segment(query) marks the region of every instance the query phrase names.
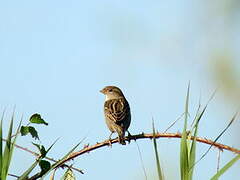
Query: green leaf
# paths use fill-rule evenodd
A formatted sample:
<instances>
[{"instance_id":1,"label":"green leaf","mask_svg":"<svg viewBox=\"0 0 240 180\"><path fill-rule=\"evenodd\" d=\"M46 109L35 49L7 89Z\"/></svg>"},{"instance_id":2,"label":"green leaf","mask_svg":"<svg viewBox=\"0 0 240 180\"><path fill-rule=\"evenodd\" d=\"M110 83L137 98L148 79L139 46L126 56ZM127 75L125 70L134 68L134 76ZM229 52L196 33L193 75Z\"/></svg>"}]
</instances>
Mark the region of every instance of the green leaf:
<instances>
[{"instance_id":1,"label":"green leaf","mask_svg":"<svg viewBox=\"0 0 240 180\"><path fill-rule=\"evenodd\" d=\"M29 127L29 133L31 134L32 138L40 140L39 139L38 133L34 127L30 126Z\"/></svg>"},{"instance_id":2,"label":"green leaf","mask_svg":"<svg viewBox=\"0 0 240 180\"><path fill-rule=\"evenodd\" d=\"M163 173L161 168L159 156L157 146L155 135L155 132L154 121L152 122L153 132L153 142L155 154L156 159L157 169L159 180L163 180L164 178Z\"/></svg>"},{"instance_id":3,"label":"green leaf","mask_svg":"<svg viewBox=\"0 0 240 180\"><path fill-rule=\"evenodd\" d=\"M47 152L44 146L41 146L40 152L43 159L46 155L47 153Z\"/></svg>"},{"instance_id":4,"label":"green leaf","mask_svg":"<svg viewBox=\"0 0 240 180\"><path fill-rule=\"evenodd\" d=\"M31 143L38 148L39 152L41 152L41 147L42 145L34 143Z\"/></svg>"},{"instance_id":5,"label":"green leaf","mask_svg":"<svg viewBox=\"0 0 240 180\"><path fill-rule=\"evenodd\" d=\"M219 177L223 174L233 165L240 159L240 155L238 155L230 161L222 168L210 179L213 180L218 180Z\"/></svg>"},{"instance_id":6,"label":"green leaf","mask_svg":"<svg viewBox=\"0 0 240 180\"><path fill-rule=\"evenodd\" d=\"M50 162L45 160L40 160L39 165L41 169L41 170L40 174L42 175L45 174L49 169L50 171L51 166Z\"/></svg>"},{"instance_id":7,"label":"green leaf","mask_svg":"<svg viewBox=\"0 0 240 180\"><path fill-rule=\"evenodd\" d=\"M29 120L31 123L40 124L48 125L49 124L42 119L40 114L33 114L30 118L30 120Z\"/></svg>"},{"instance_id":8,"label":"green leaf","mask_svg":"<svg viewBox=\"0 0 240 180\"><path fill-rule=\"evenodd\" d=\"M66 172L65 171L63 178L62 176L61 180L76 180L76 178L73 172L69 167Z\"/></svg>"},{"instance_id":9,"label":"green leaf","mask_svg":"<svg viewBox=\"0 0 240 180\"><path fill-rule=\"evenodd\" d=\"M32 144L37 147L41 155L41 158L44 158L46 156L47 152L44 146L39 144L33 143Z\"/></svg>"},{"instance_id":10,"label":"green leaf","mask_svg":"<svg viewBox=\"0 0 240 180\"><path fill-rule=\"evenodd\" d=\"M190 88L190 84L189 82L188 87L186 99L185 108L184 129L183 127L183 129L181 141L180 148L180 166L181 180L188 180L189 178L189 173L188 175L189 169L188 151L187 138L187 126L188 112Z\"/></svg>"},{"instance_id":11,"label":"green leaf","mask_svg":"<svg viewBox=\"0 0 240 180\"><path fill-rule=\"evenodd\" d=\"M28 134L29 132L29 127L27 126L21 126L20 132L22 136L24 136Z\"/></svg>"},{"instance_id":12,"label":"green leaf","mask_svg":"<svg viewBox=\"0 0 240 180\"><path fill-rule=\"evenodd\" d=\"M29 132L31 134L32 138L40 140L39 139L38 132L37 131L34 127L30 126L21 126L21 130L20 131L22 136L24 136L28 134Z\"/></svg>"}]
</instances>

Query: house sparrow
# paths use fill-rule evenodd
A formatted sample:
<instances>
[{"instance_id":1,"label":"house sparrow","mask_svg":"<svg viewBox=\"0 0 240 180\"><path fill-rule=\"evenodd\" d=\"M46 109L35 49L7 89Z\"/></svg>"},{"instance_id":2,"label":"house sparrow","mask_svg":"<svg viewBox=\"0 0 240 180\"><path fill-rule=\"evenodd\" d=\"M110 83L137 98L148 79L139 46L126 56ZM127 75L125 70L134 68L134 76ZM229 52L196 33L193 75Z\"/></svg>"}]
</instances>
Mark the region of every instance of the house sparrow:
<instances>
[{"instance_id":1,"label":"house sparrow","mask_svg":"<svg viewBox=\"0 0 240 180\"><path fill-rule=\"evenodd\" d=\"M118 140L120 144L125 145L126 143L124 139L125 137L125 133L128 129L130 125L131 120L131 116L130 109L128 102L119 88L115 86L105 86L107 87L103 88L100 92L104 94L105 96L104 110L105 120L108 127L111 132L109 139L111 139L111 135L115 132L117 132L118 136Z\"/></svg>"}]
</instances>

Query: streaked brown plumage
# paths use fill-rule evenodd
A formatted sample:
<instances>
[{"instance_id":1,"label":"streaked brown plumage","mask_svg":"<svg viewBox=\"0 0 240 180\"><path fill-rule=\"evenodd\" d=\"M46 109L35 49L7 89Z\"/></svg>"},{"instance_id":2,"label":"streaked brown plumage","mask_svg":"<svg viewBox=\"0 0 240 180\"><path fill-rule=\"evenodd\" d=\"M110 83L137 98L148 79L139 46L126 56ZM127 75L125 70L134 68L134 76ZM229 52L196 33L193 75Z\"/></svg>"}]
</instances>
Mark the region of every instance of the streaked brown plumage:
<instances>
[{"instance_id":1,"label":"streaked brown plumage","mask_svg":"<svg viewBox=\"0 0 240 180\"><path fill-rule=\"evenodd\" d=\"M104 105L104 109L105 119L107 125L111 133L109 138L111 138L112 133L117 132L118 134L119 143L124 145L126 144L124 139L125 135L125 133L128 129L130 125L131 120L131 116L130 109L128 102L119 88L115 86L107 86L100 91L101 92L106 96L106 97Z\"/></svg>"}]
</instances>

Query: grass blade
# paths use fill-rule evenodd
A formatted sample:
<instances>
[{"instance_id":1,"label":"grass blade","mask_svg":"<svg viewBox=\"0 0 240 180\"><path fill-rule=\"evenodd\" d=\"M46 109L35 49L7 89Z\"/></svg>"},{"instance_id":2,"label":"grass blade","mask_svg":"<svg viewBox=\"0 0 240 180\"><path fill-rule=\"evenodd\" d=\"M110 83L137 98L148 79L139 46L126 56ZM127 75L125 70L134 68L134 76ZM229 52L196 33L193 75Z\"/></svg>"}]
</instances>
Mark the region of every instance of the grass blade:
<instances>
[{"instance_id":1,"label":"grass blade","mask_svg":"<svg viewBox=\"0 0 240 180\"><path fill-rule=\"evenodd\" d=\"M4 150L3 160L2 173L2 178L3 178L2 180L6 179L8 172L10 164L11 156L11 140L13 125L14 114L13 114L11 119L10 126L8 131L8 135L6 140L6 144Z\"/></svg>"},{"instance_id":2,"label":"grass blade","mask_svg":"<svg viewBox=\"0 0 240 180\"><path fill-rule=\"evenodd\" d=\"M211 145L207 150L200 158L195 164L195 165L205 157L208 153L212 147L214 143L216 143L219 138L223 135L228 128L229 128L236 118L238 114L238 111L232 118L227 126L217 137L213 142Z\"/></svg>"},{"instance_id":3,"label":"grass blade","mask_svg":"<svg viewBox=\"0 0 240 180\"><path fill-rule=\"evenodd\" d=\"M155 132L154 121L152 122L153 132L153 142L155 154L156 159L157 169L159 180L163 180L164 178L163 174L161 169L159 156L158 153L157 145L155 136Z\"/></svg>"},{"instance_id":4,"label":"grass blade","mask_svg":"<svg viewBox=\"0 0 240 180\"><path fill-rule=\"evenodd\" d=\"M141 151L139 146L137 142L138 141L135 142L139 153L140 160L142 167L145 178L145 180L147 180L147 175L146 171L143 160Z\"/></svg>"},{"instance_id":5,"label":"grass blade","mask_svg":"<svg viewBox=\"0 0 240 180\"><path fill-rule=\"evenodd\" d=\"M22 118L24 117L22 117L17 129L16 134L13 139L11 143L10 154L9 161L11 161L12 156L13 152L16 142L17 138L19 134L22 122ZM9 163L10 165L10 162Z\"/></svg>"},{"instance_id":6,"label":"grass blade","mask_svg":"<svg viewBox=\"0 0 240 180\"><path fill-rule=\"evenodd\" d=\"M240 159L240 155L238 155L230 161L222 168L210 179L213 180L218 180L218 178L228 170L231 166L235 164L235 162L236 162Z\"/></svg>"},{"instance_id":7,"label":"grass blade","mask_svg":"<svg viewBox=\"0 0 240 180\"><path fill-rule=\"evenodd\" d=\"M186 99L185 108L184 129L183 127L183 129L181 141L180 146L180 167L181 179L184 180L188 180L189 178L188 173L189 169L188 154L187 136L187 124L188 114L189 100L190 84L189 82L188 87Z\"/></svg>"},{"instance_id":8,"label":"grass blade","mask_svg":"<svg viewBox=\"0 0 240 180\"><path fill-rule=\"evenodd\" d=\"M190 179L194 178L193 177L193 174L195 162L196 156L196 138L197 136L199 123L202 117L206 110L208 104L204 107L203 111L199 114L201 115L197 115L196 121L194 125L194 138L191 145L189 159L189 168L190 166L189 175Z\"/></svg>"},{"instance_id":9,"label":"grass blade","mask_svg":"<svg viewBox=\"0 0 240 180\"><path fill-rule=\"evenodd\" d=\"M198 128L199 122L202 118L202 117L206 110L209 104L214 97L217 91L217 89L216 89L211 96L207 102L207 103L201 113L199 114L201 106L200 100L199 99L199 104L196 115L193 122L192 127L193 127L191 131L195 130L194 131L194 137L195 137L192 142L192 146L190 150L190 158L189 162L190 172L189 171L191 180L193 176L193 174L194 166L198 163L195 163L196 155L195 156L196 152L196 139ZM198 160L197 162L199 162Z\"/></svg>"},{"instance_id":10,"label":"grass blade","mask_svg":"<svg viewBox=\"0 0 240 180\"><path fill-rule=\"evenodd\" d=\"M182 118L185 113L182 113L174 122L170 124L170 126L163 132L165 133L172 127Z\"/></svg>"},{"instance_id":11,"label":"grass blade","mask_svg":"<svg viewBox=\"0 0 240 180\"><path fill-rule=\"evenodd\" d=\"M80 140L82 141L80 142L71 149L64 157L52 166L52 170L53 169L59 166L60 163L61 165L61 162L71 154L82 142L84 140ZM84 137L84 139L85 139L85 138Z\"/></svg>"}]
</instances>

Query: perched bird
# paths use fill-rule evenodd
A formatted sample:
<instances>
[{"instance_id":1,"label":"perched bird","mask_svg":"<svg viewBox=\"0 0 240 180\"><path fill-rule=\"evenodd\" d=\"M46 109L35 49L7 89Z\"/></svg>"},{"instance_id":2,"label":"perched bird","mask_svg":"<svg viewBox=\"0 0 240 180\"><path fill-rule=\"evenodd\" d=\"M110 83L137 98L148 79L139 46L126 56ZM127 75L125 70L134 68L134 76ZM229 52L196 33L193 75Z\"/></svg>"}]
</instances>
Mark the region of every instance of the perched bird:
<instances>
[{"instance_id":1,"label":"perched bird","mask_svg":"<svg viewBox=\"0 0 240 180\"><path fill-rule=\"evenodd\" d=\"M131 120L131 116L130 109L128 102L119 88L115 86L105 86L107 87L103 88L100 92L104 94L105 96L104 110L105 120L108 127L111 132L109 139L111 139L111 135L115 132L117 132L118 136L118 140L120 144L125 145L126 143L124 139L125 135L125 133L128 129L130 125Z\"/></svg>"}]
</instances>

